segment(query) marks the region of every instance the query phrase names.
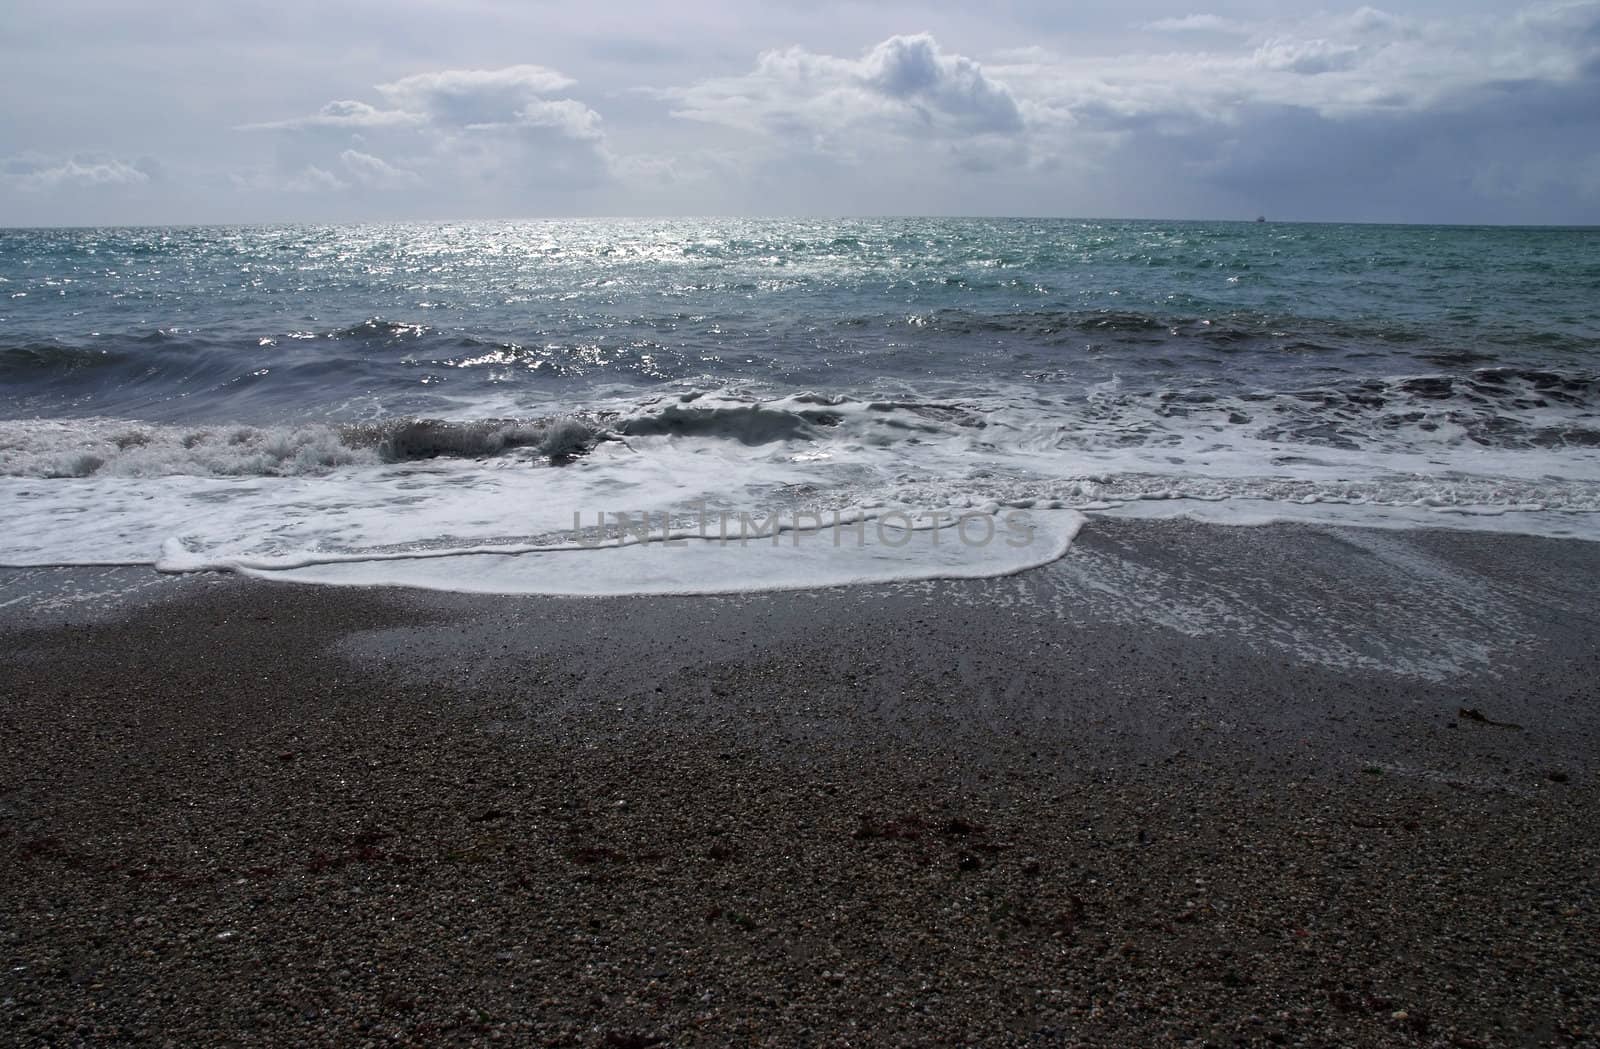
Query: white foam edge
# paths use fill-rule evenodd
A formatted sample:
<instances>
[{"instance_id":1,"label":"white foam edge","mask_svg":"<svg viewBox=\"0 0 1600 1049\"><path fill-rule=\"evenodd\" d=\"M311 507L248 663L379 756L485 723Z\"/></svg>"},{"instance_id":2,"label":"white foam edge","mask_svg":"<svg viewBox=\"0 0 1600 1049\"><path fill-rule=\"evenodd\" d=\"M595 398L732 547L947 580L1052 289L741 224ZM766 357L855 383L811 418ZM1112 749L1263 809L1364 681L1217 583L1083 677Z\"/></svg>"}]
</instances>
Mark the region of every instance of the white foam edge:
<instances>
[{"instance_id":1,"label":"white foam edge","mask_svg":"<svg viewBox=\"0 0 1600 1049\"><path fill-rule=\"evenodd\" d=\"M1088 518L1076 511L1062 510L1028 516L1029 540L1018 545L991 530L989 543L943 542L909 543L913 532L941 533L954 526L888 529L907 537L901 543L885 542L878 528L864 532L861 543L838 545L817 535L809 545L793 535L788 542L720 540L691 534L618 545L543 547L511 552L504 548L425 553L425 557L393 555L358 560L346 558L287 568L263 568L237 563L228 567L243 575L268 580L338 586L389 586L453 592L574 597L639 596L704 596L937 580L999 578L1045 566L1063 557Z\"/></svg>"},{"instance_id":2,"label":"white foam edge","mask_svg":"<svg viewBox=\"0 0 1600 1049\"><path fill-rule=\"evenodd\" d=\"M1322 499L1311 503L1232 497L1221 501L1180 496L1101 503L1090 511L1096 516L1159 520L1185 519L1204 524L1234 527L1264 527L1279 524L1299 524L1403 530L1436 529L1593 541L1600 541L1600 513L1586 508L1554 510L1535 505L1515 505L1500 507L1460 505L1393 504Z\"/></svg>"},{"instance_id":3,"label":"white foam edge","mask_svg":"<svg viewBox=\"0 0 1600 1049\"><path fill-rule=\"evenodd\" d=\"M932 513L924 524L911 521L908 514L892 510L859 508L822 512L800 511L787 523L773 520L769 531L764 523L759 533L745 537L730 535L709 536L701 527L668 529L657 533L646 520L643 534L625 527L615 536L592 542L580 541L494 544L383 551L319 552L269 558L216 557L190 550L178 536L165 540L154 566L158 571L173 573L224 570L282 571L334 564L435 559L462 556L577 552L654 543L675 543L690 541L738 542L742 545L782 536L843 527L855 527L897 515L911 522L908 527L892 526L898 531L916 533L959 527L960 518L968 516L995 517L999 512L998 504L990 503L978 507ZM816 527L803 526L798 523L800 517L810 518Z\"/></svg>"},{"instance_id":4,"label":"white foam edge","mask_svg":"<svg viewBox=\"0 0 1600 1049\"><path fill-rule=\"evenodd\" d=\"M155 567L155 562L148 558L108 559L96 559L53 558L40 560L30 560L22 559L7 561L0 561L0 570L24 570L50 568L120 568Z\"/></svg>"}]
</instances>

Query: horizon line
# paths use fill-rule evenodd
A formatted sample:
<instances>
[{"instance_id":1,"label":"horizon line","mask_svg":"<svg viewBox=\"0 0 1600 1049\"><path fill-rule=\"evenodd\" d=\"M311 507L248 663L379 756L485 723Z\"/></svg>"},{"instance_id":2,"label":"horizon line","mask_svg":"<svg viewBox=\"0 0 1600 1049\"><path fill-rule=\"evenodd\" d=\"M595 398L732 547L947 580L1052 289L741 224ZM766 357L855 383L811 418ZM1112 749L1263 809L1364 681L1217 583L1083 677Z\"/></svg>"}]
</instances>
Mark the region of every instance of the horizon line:
<instances>
[{"instance_id":1,"label":"horizon line","mask_svg":"<svg viewBox=\"0 0 1600 1049\"><path fill-rule=\"evenodd\" d=\"M1220 217L1161 217L951 214L793 214L747 215L710 213L673 215L558 215L491 218L441 218L326 220L296 219L187 222L78 223L53 223L30 225L0 224L0 231L15 232L90 230L226 229L286 227L337 227L506 225L569 222L683 222L688 221L821 222L920 221L1114 223L1218 223L1279 226L1380 226L1422 228L1478 228L1548 230L1600 230L1600 223L1578 222L1535 222L1453 221L1440 222L1358 219L1291 219Z\"/></svg>"}]
</instances>

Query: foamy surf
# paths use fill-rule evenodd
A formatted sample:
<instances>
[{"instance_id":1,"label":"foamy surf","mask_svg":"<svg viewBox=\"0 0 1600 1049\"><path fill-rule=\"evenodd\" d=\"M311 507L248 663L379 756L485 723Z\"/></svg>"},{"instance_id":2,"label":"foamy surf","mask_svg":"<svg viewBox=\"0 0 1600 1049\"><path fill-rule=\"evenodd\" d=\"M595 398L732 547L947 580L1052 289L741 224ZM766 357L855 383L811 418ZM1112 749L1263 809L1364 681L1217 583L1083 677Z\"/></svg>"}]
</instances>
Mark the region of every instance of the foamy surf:
<instances>
[{"instance_id":1,"label":"foamy surf","mask_svg":"<svg viewBox=\"0 0 1600 1049\"><path fill-rule=\"evenodd\" d=\"M935 528L915 528L864 517L851 524L779 530L770 538L703 536L689 530L647 541L612 544L385 556L380 558L348 557L281 568L239 564L230 567L243 574L278 581L347 586L392 586L460 592L585 597L647 595L706 595L952 579L997 578L1040 567L1062 558L1086 519L1074 511L1012 512L1003 523L990 514L974 513Z\"/></svg>"},{"instance_id":2,"label":"foamy surf","mask_svg":"<svg viewBox=\"0 0 1600 1049\"><path fill-rule=\"evenodd\" d=\"M1007 551L965 552L871 542L825 555L811 547L778 561L745 558L719 547L647 560L643 549L577 550L571 534L596 514L682 516L696 506L739 517L855 513L863 518L1019 511L1188 517L1233 526L1280 520L1385 527L1449 527L1600 540L1600 448L1489 446L1462 435L1377 433L1362 447L1289 441L1275 424L1262 430L1217 421L1222 409L1143 411L1146 402L1104 392L1072 403L1046 402L1022 388L998 388L982 397L863 397L810 393L762 398L736 388L594 402L539 416L454 420L404 419L292 428L188 427L99 419L4 424L0 429L1 563L10 566L146 564L168 571L231 570L302 582L370 583L538 593L690 593L923 578L928 574L1004 574L1051 558ZM47 469L77 448L110 455L89 471Z\"/></svg>"},{"instance_id":3,"label":"foamy surf","mask_svg":"<svg viewBox=\"0 0 1600 1049\"><path fill-rule=\"evenodd\" d=\"M402 418L360 423L261 426L218 424L180 425L103 418L0 421L0 475L49 478L122 477L150 478L172 476L229 477L323 475L339 467L376 465L439 458L483 459L512 454L560 463L584 453L602 436L595 426L580 419L562 416L530 419L483 419L456 421L426 418Z\"/></svg>"},{"instance_id":4,"label":"foamy surf","mask_svg":"<svg viewBox=\"0 0 1600 1049\"><path fill-rule=\"evenodd\" d=\"M270 573L285 580L627 592L685 592L1009 570L1031 559L1002 549L977 553L870 542L843 552L806 549L780 563L703 545L572 548L575 514L666 514L677 528L696 505L732 515L984 513L1180 516L1239 527L1273 520L1393 528L1465 528L1600 540L1600 397L1592 239L1581 231L954 220L692 221L364 228L1 231L0 277L15 287L0 316L0 564L119 564ZM244 266L250 289L219 297L196 289L233 284Z\"/></svg>"}]
</instances>

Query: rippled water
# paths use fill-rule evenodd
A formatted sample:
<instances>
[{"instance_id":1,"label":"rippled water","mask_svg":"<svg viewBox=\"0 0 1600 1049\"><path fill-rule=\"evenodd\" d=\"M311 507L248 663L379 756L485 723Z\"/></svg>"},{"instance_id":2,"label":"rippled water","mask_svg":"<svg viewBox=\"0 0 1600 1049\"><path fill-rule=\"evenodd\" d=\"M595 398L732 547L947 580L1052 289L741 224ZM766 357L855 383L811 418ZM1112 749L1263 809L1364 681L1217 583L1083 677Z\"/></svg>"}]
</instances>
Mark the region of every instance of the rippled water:
<instances>
[{"instance_id":1,"label":"rippled water","mask_svg":"<svg viewBox=\"0 0 1600 1049\"><path fill-rule=\"evenodd\" d=\"M277 419L284 414L368 414L451 409L495 394L532 407L610 387L693 381L854 390L928 382L981 390L988 379L1027 381L1047 393L1121 377L1150 387L1309 381L1419 373L1464 374L1493 363L1584 371L1600 330L1600 234L1592 231L1246 224L900 220L847 222L714 221L537 223L527 225L19 231L0 233L4 371L8 412L121 412L141 417Z\"/></svg>"}]
</instances>

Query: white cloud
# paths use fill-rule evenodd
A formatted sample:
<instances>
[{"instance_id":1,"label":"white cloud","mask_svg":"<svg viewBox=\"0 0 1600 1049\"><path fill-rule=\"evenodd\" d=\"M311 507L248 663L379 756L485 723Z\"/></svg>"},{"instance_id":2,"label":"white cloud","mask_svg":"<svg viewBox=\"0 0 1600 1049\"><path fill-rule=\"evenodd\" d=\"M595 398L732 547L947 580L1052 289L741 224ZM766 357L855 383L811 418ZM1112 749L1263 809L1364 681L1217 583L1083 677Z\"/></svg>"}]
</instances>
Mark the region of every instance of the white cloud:
<instances>
[{"instance_id":1,"label":"white cloud","mask_svg":"<svg viewBox=\"0 0 1600 1049\"><path fill-rule=\"evenodd\" d=\"M1251 110L1263 107L1305 110L1319 117L1344 120L1427 112L1491 84L1521 81L1567 83L1586 78L1600 51L1600 1L1537 8L1520 19L1418 21L1363 7L1352 14L1261 25L1253 39L1206 50L1177 53L1154 51L1093 58L1022 57L992 70L1010 85L1032 126L1134 132L1157 126L1191 128L1206 124L1232 126Z\"/></svg>"},{"instance_id":2,"label":"white cloud","mask_svg":"<svg viewBox=\"0 0 1600 1049\"><path fill-rule=\"evenodd\" d=\"M314 165L307 165L300 169L283 171L260 171L234 174L229 178L236 189L257 193L315 194L347 189L348 185L330 170Z\"/></svg>"},{"instance_id":3,"label":"white cloud","mask_svg":"<svg viewBox=\"0 0 1600 1049\"><path fill-rule=\"evenodd\" d=\"M872 50L862 64L864 82L885 96L896 99L918 110L919 116L931 112L949 121L951 125L972 131L1008 133L1020 129L1022 120L1015 100L1005 86L986 76L977 62L963 56L944 54L930 34L892 37Z\"/></svg>"},{"instance_id":4,"label":"white cloud","mask_svg":"<svg viewBox=\"0 0 1600 1049\"><path fill-rule=\"evenodd\" d=\"M582 190L611 180L611 159L601 116L576 99L544 97L574 85L572 78L541 66L520 65L495 70L453 69L413 75L376 87L389 109L352 99L330 102L314 115L252 126L281 132L279 161L274 171L246 177L239 185L257 190L336 193L353 187L398 193L429 187L459 197L493 195L505 201L520 201L528 188ZM398 155L408 158L403 166L383 158Z\"/></svg>"},{"instance_id":5,"label":"white cloud","mask_svg":"<svg viewBox=\"0 0 1600 1049\"><path fill-rule=\"evenodd\" d=\"M604 139L600 115L582 103L570 99L534 101L518 110L509 120L466 125L468 131L502 131L518 129L549 129L567 138L597 142Z\"/></svg>"},{"instance_id":6,"label":"white cloud","mask_svg":"<svg viewBox=\"0 0 1600 1049\"><path fill-rule=\"evenodd\" d=\"M1179 17L1169 17L1156 20L1145 24L1145 28L1159 32L1175 33L1194 32L1239 32L1242 28L1239 24L1214 14L1198 13Z\"/></svg>"},{"instance_id":7,"label":"white cloud","mask_svg":"<svg viewBox=\"0 0 1600 1049\"><path fill-rule=\"evenodd\" d=\"M602 24L592 10L492 3L496 15L464 22L445 5L400 0L382 13L286 0L324 21L314 40L300 28L316 19L249 26L228 4L207 9L208 37L159 35L147 22L67 28L55 4L18 15L35 28L0 41L0 65L38 87L8 107L8 144L38 151L0 163L0 206L18 219L375 217L715 211L860 212L890 210L1395 216L1449 215L1595 221L1600 144L1600 1L1368 0L1212 4L1202 0L1154 0L1149 4L840 4L737 7L725 1L668 9L622 0ZM212 72L199 50L212 47L281 69L271 85ZM507 65L506 49L534 39L552 65ZM218 142L216 129L266 119L243 133ZM147 150L161 153L167 174L133 156ZM274 96L296 101L260 110Z\"/></svg>"},{"instance_id":8,"label":"white cloud","mask_svg":"<svg viewBox=\"0 0 1600 1049\"><path fill-rule=\"evenodd\" d=\"M553 129L572 138L596 141L604 137L598 113L574 99L548 99L542 95L574 85L572 78L540 66L520 65L494 70L448 70L415 75L375 88L398 108L381 109L362 101L342 100L326 103L316 114L283 120L245 125L240 130L312 131L333 129L355 133L405 129L438 132L466 129L476 131L531 126Z\"/></svg>"},{"instance_id":9,"label":"white cloud","mask_svg":"<svg viewBox=\"0 0 1600 1049\"><path fill-rule=\"evenodd\" d=\"M1575 38L1586 43L1591 53L1600 48L1600 33L1597 29L1597 20L1600 16L1600 4L1592 0L1570 0L1566 2L1534 5L1517 13L1515 20L1519 27L1538 33L1548 34L1570 42Z\"/></svg>"},{"instance_id":10,"label":"white cloud","mask_svg":"<svg viewBox=\"0 0 1600 1049\"><path fill-rule=\"evenodd\" d=\"M93 154L79 154L65 159L52 159L30 156L8 158L0 168L4 180L18 189L26 191L45 191L68 187L126 187L144 184L151 180L146 165L137 165L112 157Z\"/></svg>"},{"instance_id":11,"label":"white cloud","mask_svg":"<svg viewBox=\"0 0 1600 1049\"><path fill-rule=\"evenodd\" d=\"M967 56L945 53L931 35L891 36L856 60L814 53L798 47L762 53L750 74L711 80L662 94L676 103L675 116L763 133L798 145L842 152L861 147L874 135L888 133L908 138L953 140L988 135L1010 136L1023 130L1023 115L1011 90Z\"/></svg>"},{"instance_id":12,"label":"white cloud","mask_svg":"<svg viewBox=\"0 0 1600 1049\"><path fill-rule=\"evenodd\" d=\"M327 103L315 114L286 120L243 125L239 130L300 130L314 128L354 129L411 126L422 123L424 118L419 115L400 110L380 110L367 103L351 100L340 100Z\"/></svg>"},{"instance_id":13,"label":"white cloud","mask_svg":"<svg viewBox=\"0 0 1600 1049\"><path fill-rule=\"evenodd\" d=\"M1356 64L1360 50L1357 46L1332 43L1326 40L1309 40L1303 41L1277 39L1270 40L1258 47L1253 57L1254 63L1264 69L1313 75L1350 69Z\"/></svg>"},{"instance_id":14,"label":"white cloud","mask_svg":"<svg viewBox=\"0 0 1600 1049\"><path fill-rule=\"evenodd\" d=\"M1388 12L1371 7L1364 6L1356 10L1348 19L1349 28L1357 34L1394 34L1408 27L1408 22Z\"/></svg>"},{"instance_id":15,"label":"white cloud","mask_svg":"<svg viewBox=\"0 0 1600 1049\"><path fill-rule=\"evenodd\" d=\"M1150 196L1180 191L1190 199L1236 199L1241 210L1299 211L1316 217L1362 214L1410 219L1451 206L1468 215L1473 204L1523 208L1559 200L1572 209L1593 198L1582 180L1600 154L1600 108L1600 2L1588 1L1532 8L1516 18L1404 19L1375 9L1260 24L1252 37L1205 50L1067 60L1048 55L1020 56L992 71L1010 85L1028 119L1030 153L1038 163L1078 169L1086 183L1115 179L1131 193L1142 182Z\"/></svg>"},{"instance_id":16,"label":"white cloud","mask_svg":"<svg viewBox=\"0 0 1600 1049\"><path fill-rule=\"evenodd\" d=\"M1375 8L1265 18L1248 25L1201 12L1161 20L1145 28L1193 34L1182 51L1169 50L1171 37L1144 35L1128 53L1068 52L1037 43L995 51L993 61L940 44L929 34L891 37L853 58L796 46L763 52L750 71L653 92L680 118L749 134L744 182L789 189L792 200L828 199L827 190L799 190L804 181L832 187L832 200L858 201L865 195L856 172L870 165L884 184L929 191L922 199L960 199L972 210L1104 200L1103 212L1213 213L1234 193L1241 208L1287 212L1299 198L1308 214L1343 207L1358 215L1379 198L1432 209L1446 186L1468 186L1464 171L1489 163L1488 141L1554 137L1561 163L1537 163L1541 173L1519 200L1589 198L1582 173L1594 170L1595 138L1553 130L1595 124L1600 113L1576 100L1600 96L1600 1L1531 8L1523 17L1393 15ZM1525 172L1536 162L1521 154L1506 163ZM1385 215L1407 215L1398 202Z\"/></svg>"},{"instance_id":17,"label":"white cloud","mask_svg":"<svg viewBox=\"0 0 1600 1049\"><path fill-rule=\"evenodd\" d=\"M375 155L347 148L326 164L318 162L299 165L286 165L271 169L233 173L229 179L237 190L254 194L330 195L347 193L354 190L398 191L419 188L425 183L417 172L396 166Z\"/></svg>"},{"instance_id":18,"label":"white cloud","mask_svg":"<svg viewBox=\"0 0 1600 1049\"><path fill-rule=\"evenodd\" d=\"M536 65L519 65L493 70L457 69L418 74L378 86L377 90L392 104L403 110L422 113L437 123L460 126L503 121L540 97L573 86L575 81L562 73Z\"/></svg>"},{"instance_id":19,"label":"white cloud","mask_svg":"<svg viewBox=\"0 0 1600 1049\"><path fill-rule=\"evenodd\" d=\"M356 183L369 188L384 190L405 189L420 186L423 180L416 172L394 166L378 157L349 148L340 154L340 162L343 168Z\"/></svg>"}]
</instances>

